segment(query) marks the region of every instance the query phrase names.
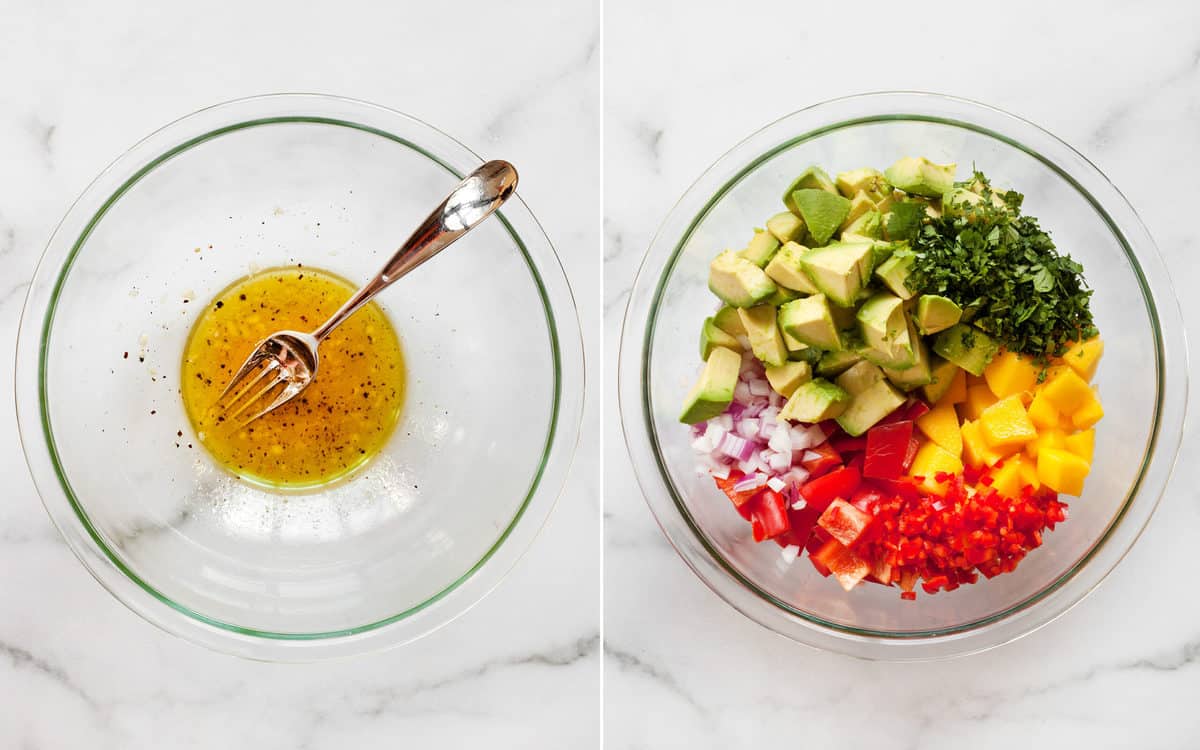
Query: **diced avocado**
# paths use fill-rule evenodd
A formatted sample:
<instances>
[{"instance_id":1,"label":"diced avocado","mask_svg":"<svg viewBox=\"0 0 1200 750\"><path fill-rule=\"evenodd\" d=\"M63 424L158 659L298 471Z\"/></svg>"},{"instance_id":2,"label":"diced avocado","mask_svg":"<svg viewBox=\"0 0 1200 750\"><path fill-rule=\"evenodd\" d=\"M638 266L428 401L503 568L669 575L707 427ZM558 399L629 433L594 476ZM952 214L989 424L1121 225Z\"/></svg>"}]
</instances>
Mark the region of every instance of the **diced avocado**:
<instances>
[{"instance_id":1,"label":"diced avocado","mask_svg":"<svg viewBox=\"0 0 1200 750\"><path fill-rule=\"evenodd\" d=\"M945 216L950 217L958 217L969 213L971 209L983 202L982 196L963 187L954 187L945 193L942 198L942 209Z\"/></svg>"},{"instance_id":2,"label":"diced avocado","mask_svg":"<svg viewBox=\"0 0 1200 750\"><path fill-rule=\"evenodd\" d=\"M766 274L777 284L807 294L819 293L818 289L804 271L801 264L801 257L810 250L794 242L787 242L775 255L765 269Z\"/></svg>"},{"instance_id":3,"label":"diced avocado","mask_svg":"<svg viewBox=\"0 0 1200 750\"><path fill-rule=\"evenodd\" d=\"M907 193L939 198L953 186L956 164L952 163L943 165L936 164L923 157L906 157L899 160L885 171L885 177L890 184Z\"/></svg>"},{"instance_id":4,"label":"diced avocado","mask_svg":"<svg viewBox=\"0 0 1200 750\"><path fill-rule=\"evenodd\" d=\"M761 268L765 267L780 247L779 241L768 231L761 229L756 229L752 238L746 247L741 250L738 254Z\"/></svg>"},{"instance_id":5,"label":"diced avocado","mask_svg":"<svg viewBox=\"0 0 1200 750\"><path fill-rule=\"evenodd\" d=\"M871 243L836 243L825 247L812 249L800 258L801 266L816 288L834 303L843 307L854 307L863 286L861 271L864 265L871 262Z\"/></svg>"},{"instance_id":6,"label":"diced avocado","mask_svg":"<svg viewBox=\"0 0 1200 750\"><path fill-rule=\"evenodd\" d=\"M881 241L877 240L872 242L872 261L871 272L867 277L863 284L869 284L874 271L891 258L897 250L905 249L909 249L909 244L904 241Z\"/></svg>"},{"instance_id":7,"label":"diced avocado","mask_svg":"<svg viewBox=\"0 0 1200 750\"><path fill-rule=\"evenodd\" d=\"M963 311L957 304L943 296L926 294L920 296L917 303L916 316L916 322L919 332L923 335L930 335L947 329L961 321Z\"/></svg>"},{"instance_id":8,"label":"diced avocado","mask_svg":"<svg viewBox=\"0 0 1200 750\"><path fill-rule=\"evenodd\" d=\"M741 366L742 356L733 350L721 347L712 350L706 362L699 379L686 396L683 409L680 416L680 421L687 424L694 424L722 414L731 403Z\"/></svg>"},{"instance_id":9,"label":"diced avocado","mask_svg":"<svg viewBox=\"0 0 1200 750\"><path fill-rule=\"evenodd\" d=\"M905 403L906 398L885 380L880 380L853 397L849 405L836 420L846 433L852 436L859 436Z\"/></svg>"},{"instance_id":10,"label":"diced avocado","mask_svg":"<svg viewBox=\"0 0 1200 750\"><path fill-rule=\"evenodd\" d=\"M800 215L800 211L794 200L794 194L797 190L806 189L818 189L837 194L837 189L834 183L824 171L819 166L810 166L789 184L783 195L782 200L785 206L793 213Z\"/></svg>"},{"instance_id":11,"label":"diced avocado","mask_svg":"<svg viewBox=\"0 0 1200 750\"><path fill-rule=\"evenodd\" d=\"M908 334L914 356L911 366L901 369L883 368L884 374L891 383L901 390L907 392L912 391L931 382L932 378L931 369L931 360L932 356L925 342L918 333L914 322L905 315L908 326Z\"/></svg>"},{"instance_id":12,"label":"diced avocado","mask_svg":"<svg viewBox=\"0 0 1200 750\"><path fill-rule=\"evenodd\" d=\"M931 382L924 387L923 391L926 401L933 405L939 402L952 386L956 375L961 369L954 363L937 356L931 354Z\"/></svg>"},{"instance_id":13,"label":"diced avocado","mask_svg":"<svg viewBox=\"0 0 1200 750\"><path fill-rule=\"evenodd\" d=\"M787 352L777 324L777 308L771 305L760 305L750 308L740 308L738 314L750 340L752 350L756 357L766 365L776 366L784 364L787 360Z\"/></svg>"},{"instance_id":14,"label":"diced avocado","mask_svg":"<svg viewBox=\"0 0 1200 750\"><path fill-rule=\"evenodd\" d=\"M893 192L889 186L889 190L878 199L876 201L876 209L881 215L885 215L890 212L894 204L902 198L904 194L894 191Z\"/></svg>"},{"instance_id":15,"label":"diced avocado","mask_svg":"<svg viewBox=\"0 0 1200 750\"><path fill-rule=\"evenodd\" d=\"M802 296L800 293L782 286L777 285L776 292L764 300L762 304L769 304L778 307Z\"/></svg>"},{"instance_id":16,"label":"diced avocado","mask_svg":"<svg viewBox=\"0 0 1200 750\"><path fill-rule=\"evenodd\" d=\"M916 360L903 300L892 294L881 292L872 296L858 309L857 318L866 348L860 351L865 358L883 367L899 370L911 367Z\"/></svg>"},{"instance_id":17,"label":"diced avocado","mask_svg":"<svg viewBox=\"0 0 1200 750\"><path fill-rule=\"evenodd\" d=\"M780 327L798 341L825 350L838 350L843 346L827 298L821 294L816 294L809 297L792 301L780 308L779 317Z\"/></svg>"},{"instance_id":18,"label":"diced avocado","mask_svg":"<svg viewBox=\"0 0 1200 750\"><path fill-rule=\"evenodd\" d=\"M900 202L893 204L883 223L883 236L890 241L905 240L910 241L914 240L919 232L925 216L924 204L916 202Z\"/></svg>"},{"instance_id":19,"label":"diced avocado","mask_svg":"<svg viewBox=\"0 0 1200 750\"><path fill-rule=\"evenodd\" d=\"M748 335L737 313L737 308L725 304L713 317L713 321L717 327L734 337Z\"/></svg>"},{"instance_id":20,"label":"diced avocado","mask_svg":"<svg viewBox=\"0 0 1200 750\"><path fill-rule=\"evenodd\" d=\"M799 386L811 380L812 374L810 365L806 362L800 361L791 361L779 366L770 366L765 368L766 377L771 386L776 392L785 397L790 397Z\"/></svg>"},{"instance_id":21,"label":"diced avocado","mask_svg":"<svg viewBox=\"0 0 1200 750\"><path fill-rule=\"evenodd\" d=\"M896 296L906 300L915 296L916 292L907 286L907 282L915 262L915 255L911 250L901 249L894 252L891 257L875 270L875 274Z\"/></svg>"},{"instance_id":22,"label":"diced avocado","mask_svg":"<svg viewBox=\"0 0 1200 750\"><path fill-rule=\"evenodd\" d=\"M857 329L856 312L856 308L848 308L837 305L830 305L831 316L835 325L840 332L853 332ZM843 348L846 343L845 338L845 334L842 337Z\"/></svg>"},{"instance_id":23,"label":"diced avocado","mask_svg":"<svg viewBox=\"0 0 1200 750\"><path fill-rule=\"evenodd\" d=\"M844 228L840 236L843 242L850 242L849 235L853 235L864 240L876 240L880 238L882 229L880 212L874 209L869 209Z\"/></svg>"},{"instance_id":24,"label":"diced avocado","mask_svg":"<svg viewBox=\"0 0 1200 750\"><path fill-rule=\"evenodd\" d=\"M789 349L789 361L801 361L807 363L814 368L820 360L822 355L822 350L801 343L799 349ZM784 334L785 342L790 338L787 334Z\"/></svg>"},{"instance_id":25,"label":"diced avocado","mask_svg":"<svg viewBox=\"0 0 1200 750\"><path fill-rule=\"evenodd\" d=\"M851 398L847 392L838 386L824 379L816 378L798 387L781 410L778 419L813 424L839 416L845 409Z\"/></svg>"},{"instance_id":26,"label":"diced avocado","mask_svg":"<svg viewBox=\"0 0 1200 750\"><path fill-rule=\"evenodd\" d=\"M883 174L874 168L862 168L840 173L836 176L835 184L838 190L844 197L851 198L860 192L863 192L876 201L891 193L891 187L887 182Z\"/></svg>"},{"instance_id":27,"label":"diced avocado","mask_svg":"<svg viewBox=\"0 0 1200 750\"><path fill-rule=\"evenodd\" d=\"M810 188L797 190L793 194L793 200L799 213L804 220L815 246L824 246L844 222L851 209L851 201L833 192Z\"/></svg>"},{"instance_id":28,"label":"diced avocado","mask_svg":"<svg viewBox=\"0 0 1200 750\"><path fill-rule=\"evenodd\" d=\"M801 217L789 210L775 215L767 220L766 225L767 230L782 244L794 241L799 241L805 229L805 225Z\"/></svg>"},{"instance_id":29,"label":"diced avocado","mask_svg":"<svg viewBox=\"0 0 1200 750\"><path fill-rule=\"evenodd\" d=\"M726 251L719 254L710 264L709 288L714 294L727 304L738 308L754 306L774 293L776 289L774 282L754 263L731 251Z\"/></svg>"},{"instance_id":30,"label":"diced avocado","mask_svg":"<svg viewBox=\"0 0 1200 750\"><path fill-rule=\"evenodd\" d=\"M884 380L884 374L878 366L864 360L853 365L836 378L836 383L853 396L857 395L878 382Z\"/></svg>"},{"instance_id":31,"label":"diced avocado","mask_svg":"<svg viewBox=\"0 0 1200 750\"><path fill-rule=\"evenodd\" d=\"M964 323L960 323L940 333L934 338L933 347L935 352L973 375L980 376L996 354L1000 347L991 337L974 327Z\"/></svg>"},{"instance_id":32,"label":"diced avocado","mask_svg":"<svg viewBox=\"0 0 1200 750\"><path fill-rule=\"evenodd\" d=\"M861 355L851 349L841 351L831 351L823 353L816 367L817 372L820 376L829 378L838 376L851 367L863 361Z\"/></svg>"},{"instance_id":33,"label":"diced avocado","mask_svg":"<svg viewBox=\"0 0 1200 750\"><path fill-rule=\"evenodd\" d=\"M849 211L839 227L840 232L844 232L860 218L869 212L875 212L875 203L865 192L861 191L851 199Z\"/></svg>"},{"instance_id":34,"label":"diced avocado","mask_svg":"<svg viewBox=\"0 0 1200 750\"><path fill-rule=\"evenodd\" d=\"M700 339L700 359L706 362L713 348L724 347L740 352L741 348L735 336L723 330L714 322L714 318L710 317L705 320L703 324Z\"/></svg>"}]
</instances>

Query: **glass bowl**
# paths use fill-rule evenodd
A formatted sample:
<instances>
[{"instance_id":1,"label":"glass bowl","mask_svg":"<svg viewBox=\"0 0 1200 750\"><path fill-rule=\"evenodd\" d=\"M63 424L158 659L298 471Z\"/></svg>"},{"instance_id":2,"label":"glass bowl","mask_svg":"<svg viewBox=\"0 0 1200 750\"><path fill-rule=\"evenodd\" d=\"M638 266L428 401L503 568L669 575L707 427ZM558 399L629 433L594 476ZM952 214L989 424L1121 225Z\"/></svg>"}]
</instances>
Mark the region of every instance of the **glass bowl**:
<instances>
[{"instance_id":1,"label":"glass bowl","mask_svg":"<svg viewBox=\"0 0 1200 750\"><path fill-rule=\"evenodd\" d=\"M619 384L622 425L637 479L660 526L681 557L721 598L760 624L802 643L863 658L910 660L945 657L979 651L1018 638L1060 615L1092 590L1122 559L1150 519L1171 472L1180 440L1187 393L1186 345L1178 305L1165 268L1149 234L1127 201L1091 163L1063 142L1029 122L984 105L932 94L896 92L840 98L794 113L762 129L726 153L693 184L667 217L646 254L628 305L621 342ZM1061 247L1082 263L1094 292L1094 313L1107 347L1096 380L1108 412L1099 426L1095 458L1084 496L1071 502L1070 516L1011 574L912 602L901 601L897 589L864 584L848 594L806 564L785 565L775 544L754 545L749 528L707 476L697 475L688 429L676 420L682 399L698 372L696 341L699 324L717 304L706 286L708 263L720 250L744 242L750 230L778 210L781 188L811 163L832 172L867 166L882 167L908 155L960 164L960 176L974 164L998 184L1024 192L1026 212L1039 218Z\"/></svg>"},{"instance_id":2,"label":"glass bowl","mask_svg":"<svg viewBox=\"0 0 1200 750\"><path fill-rule=\"evenodd\" d=\"M305 493L277 492L239 480L214 465L191 431L178 393L184 343L200 308L228 284L256 269L300 263L334 272L358 284L370 278L425 216L481 159L449 136L411 117L367 103L318 95L271 95L222 104L185 117L141 141L100 175L67 213L39 263L22 315L16 366L17 410L25 455L47 510L76 555L109 591L144 618L170 632L219 650L265 660L309 660L382 648L414 640L467 610L497 584L539 532L563 484L577 441L583 391L581 338L570 289L553 248L519 197L449 250L376 298L402 338L408 369L407 395L399 425L380 455L349 478Z\"/></svg>"}]
</instances>

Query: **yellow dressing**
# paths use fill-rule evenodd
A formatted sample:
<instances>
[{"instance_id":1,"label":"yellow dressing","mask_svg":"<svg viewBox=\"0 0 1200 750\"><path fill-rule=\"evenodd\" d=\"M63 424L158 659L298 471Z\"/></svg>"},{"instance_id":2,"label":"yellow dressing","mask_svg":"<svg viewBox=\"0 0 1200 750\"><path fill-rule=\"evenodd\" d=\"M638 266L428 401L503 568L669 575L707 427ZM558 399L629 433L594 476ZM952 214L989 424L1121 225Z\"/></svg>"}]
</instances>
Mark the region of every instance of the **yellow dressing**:
<instances>
[{"instance_id":1,"label":"yellow dressing","mask_svg":"<svg viewBox=\"0 0 1200 750\"><path fill-rule=\"evenodd\" d=\"M311 331L336 311L356 289L352 284L328 272L302 267L266 270L231 285L210 302L193 327L184 351L181 393L186 412L200 440L219 465L247 480L278 487L297 489L322 484L341 477L370 460L386 442L397 424L405 393L405 365L399 338L379 306L371 302L348 319L320 345L318 374L313 383L294 400L242 427L218 420L219 412L213 407L231 377L260 340L281 329Z\"/></svg>"}]
</instances>

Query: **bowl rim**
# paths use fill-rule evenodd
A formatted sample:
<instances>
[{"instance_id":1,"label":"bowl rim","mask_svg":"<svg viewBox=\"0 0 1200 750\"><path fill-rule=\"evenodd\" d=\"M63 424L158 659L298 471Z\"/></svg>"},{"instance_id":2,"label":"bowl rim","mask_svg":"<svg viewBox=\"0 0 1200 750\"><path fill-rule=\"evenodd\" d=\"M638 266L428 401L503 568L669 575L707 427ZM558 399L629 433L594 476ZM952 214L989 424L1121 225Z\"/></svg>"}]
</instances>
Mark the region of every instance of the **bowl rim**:
<instances>
[{"instance_id":1,"label":"bowl rim","mask_svg":"<svg viewBox=\"0 0 1200 750\"><path fill-rule=\"evenodd\" d=\"M545 523L563 487L578 441L585 385L582 341L577 309L562 264L539 222L518 194L496 216L525 261L544 309L554 377L549 418L539 460L520 506L483 555L438 592L400 612L368 623L322 632L277 632L236 625L198 612L155 589L106 544L74 492L56 449L46 390L46 359L56 306L72 266L96 226L129 189L148 174L185 151L228 134L256 127L297 123L345 127L389 140L433 162L458 180L483 159L454 138L416 117L376 104L345 97L310 93L275 93L241 98L206 107L174 120L139 141L105 168L71 205L46 245L27 293L18 329L14 386L19 436L27 463L43 505L75 556L114 597L159 628L209 647L249 658L282 661L314 660L388 648L420 638L455 619L493 590L525 553ZM424 145L397 133L416 129Z\"/></svg>"},{"instance_id":2,"label":"bowl rim","mask_svg":"<svg viewBox=\"0 0 1200 750\"><path fill-rule=\"evenodd\" d=\"M1069 145L1033 123L988 105L962 98L917 91L881 91L830 99L791 113L755 131L717 159L692 183L663 220L644 257L628 301L621 334L618 389L623 433L635 475L654 518L678 554L700 579L723 600L759 624L809 646L870 659L907 660L946 658L981 651L1024 636L1064 613L1098 586L1135 543L1157 507L1177 457L1187 399L1187 346L1176 297L1157 248L1134 209L1098 168ZM891 121L926 121L964 128L996 139L1029 154L1063 178L1090 203L1121 244L1137 278L1154 329L1159 400L1140 473L1105 532L1081 558L1046 587L1007 609L951 629L893 632L843 626L787 605L746 577L719 552L693 518L665 465L653 421L650 391L650 355L656 317L666 285L691 234L729 190L765 162L796 145L834 131L868 123ZM1116 555L1080 590L1064 596L1064 588L1078 577L1122 527L1135 499L1146 497L1145 515ZM1106 192L1102 202L1080 183L1079 173ZM1040 151L1021 140L1040 141ZM1004 130L1018 130L1022 139L1006 134ZM1178 356L1184 365L1167 368ZM681 519L686 532L670 524Z\"/></svg>"}]
</instances>

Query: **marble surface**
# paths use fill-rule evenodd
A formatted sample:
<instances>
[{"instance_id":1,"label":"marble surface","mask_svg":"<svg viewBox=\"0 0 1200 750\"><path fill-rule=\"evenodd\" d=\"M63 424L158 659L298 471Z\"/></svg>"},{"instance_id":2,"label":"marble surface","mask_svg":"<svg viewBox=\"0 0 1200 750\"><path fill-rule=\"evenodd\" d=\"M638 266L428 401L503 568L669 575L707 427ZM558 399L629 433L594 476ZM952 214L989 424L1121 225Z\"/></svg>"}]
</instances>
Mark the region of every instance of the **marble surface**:
<instances>
[{"instance_id":1,"label":"marble surface","mask_svg":"<svg viewBox=\"0 0 1200 750\"><path fill-rule=\"evenodd\" d=\"M599 237L600 165L599 4L456 2L453 15L439 4L347 2L330 5L278 2L179 4L0 1L0 340L0 352L12 352L24 292L44 244L69 204L105 165L148 132L195 109L232 98L278 91L316 91L362 98L411 113L446 130L482 154L506 157L522 167L522 194L559 250L576 294L586 341L599 344L601 315ZM20 453L10 398L0 400L0 747L9 748L379 748L481 745L502 748L596 747L600 729L600 496L596 461L579 461L546 529L506 581L487 599L451 625L410 647L341 662L298 666L259 664L214 654L161 633L124 608L93 581L60 540L40 505ZM599 388L592 386L578 455L599 453ZM589 358L589 385L601 382L599 358ZM0 367L0 393L12 393L12 374Z\"/></svg>"},{"instance_id":2,"label":"marble surface","mask_svg":"<svg viewBox=\"0 0 1200 750\"><path fill-rule=\"evenodd\" d=\"M987 101L1039 123L1083 151L1122 189L1152 231L1182 292L1200 285L1199 246L1191 220L1196 166L1200 157L1200 8L1188 2L957 4L938 9L869 1L851 4L743 2L734 11L674 0L609 0L605 7L605 153L606 165L605 370L614 372L623 309L641 255L672 204L708 164L753 130L797 108L848 93L888 89L929 89ZM1012 747L1167 748L1194 746L1200 731L1194 697L1200 686L1200 602L1189 581L1200 524L1195 419L1187 421L1180 468L1147 533L1101 589L1057 621L1017 643L969 659L914 665L868 663L807 650L761 628L722 603L679 560L652 520L629 469L617 417L615 380L605 383L606 446L605 664L606 746L615 749L769 747L1008 748ZM1194 336L1200 319L1200 297L1182 293L1183 314Z\"/></svg>"}]
</instances>

